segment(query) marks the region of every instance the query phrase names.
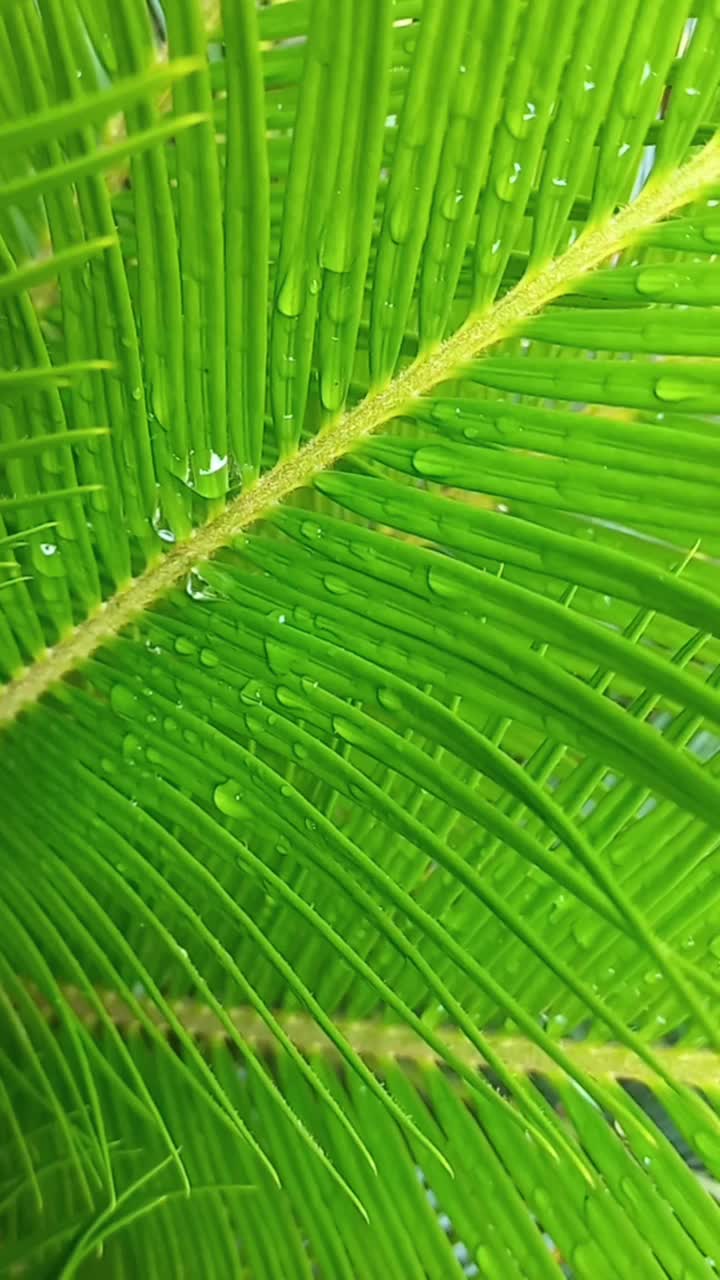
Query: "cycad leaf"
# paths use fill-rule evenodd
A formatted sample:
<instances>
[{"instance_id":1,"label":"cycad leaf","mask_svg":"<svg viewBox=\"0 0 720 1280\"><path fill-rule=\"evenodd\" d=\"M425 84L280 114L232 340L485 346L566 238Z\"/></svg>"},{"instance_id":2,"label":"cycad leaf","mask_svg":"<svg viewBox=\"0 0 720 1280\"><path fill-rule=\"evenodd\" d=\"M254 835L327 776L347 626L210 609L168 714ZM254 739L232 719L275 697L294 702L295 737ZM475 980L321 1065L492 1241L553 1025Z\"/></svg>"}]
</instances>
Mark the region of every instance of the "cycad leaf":
<instances>
[{"instance_id":1,"label":"cycad leaf","mask_svg":"<svg viewBox=\"0 0 720 1280\"><path fill-rule=\"evenodd\" d=\"M0 1267L10 1274L297 1277L682 1278L711 1275L720 1256L718 1107L720 627L717 408L718 19L712 5L665 1L653 12L541 0L531 4L294 0L279 4L49 0L3 7L0 19L0 554L2 877L0 884L0 1108L8 1135L0 1161Z\"/></svg>"}]
</instances>

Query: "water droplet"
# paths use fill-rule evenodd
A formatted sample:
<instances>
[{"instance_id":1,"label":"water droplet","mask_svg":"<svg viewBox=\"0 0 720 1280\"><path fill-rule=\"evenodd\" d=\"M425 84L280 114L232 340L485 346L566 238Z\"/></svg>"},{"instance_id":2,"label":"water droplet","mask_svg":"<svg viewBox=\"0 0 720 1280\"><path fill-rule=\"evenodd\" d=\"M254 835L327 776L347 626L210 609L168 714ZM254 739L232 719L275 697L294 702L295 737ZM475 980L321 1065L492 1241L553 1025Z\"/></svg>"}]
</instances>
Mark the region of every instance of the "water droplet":
<instances>
[{"instance_id":1,"label":"water droplet","mask_svg":"<svg viewBox=\"0 0 720 1280\"><path fill-rule=\"evenodd\" d=\"M199 468L199 475L204 476L215 474L227 466L227 456L220 456L211 450L208 466L205 468Z\"/></svg>"},{"instance_id":2,"label":"water droplet","mask_svg":"<svg viewBox=\"0 0 720 1280\"><path fill-rule=\"evenodd\" d=\"M58 550L57 544L52 543L40 543L40 550L44 556L49 557L55 555Z\"/></svg>"},{"instance_id":3,"label":"water droplet","mask_svg":"<svg viewBox=\"0 0 720 1280\"><path fill-rule=\"evenodd\" d=\"M389 211L389 230L392 240L398 244L402 244L406 239L409 233L411 222L411 218L414 214L414 203L404 191L401 199L395 198Z\"/></svg>"},{"instance_id":4,"label":"water droplet","mask_svg":"<svg viewBox=\"0 0 720 1280\"><path fill-rule=\"evenodd\" d=\"M303 699L291 689L284 685L279 685L275 691L276 697L279 703L287 708L300 709L305 708L307 705Z\"/></svg>"},{"instance_id":5,"label":"water droplet","mask_svg":"<svg viewBox=\"0 0 720 1280\"><path fill-rule=\"evenodd\" d=\"M536 104L528 101L523 108L510 110L506 115L505 120L506 126L513 137L518 140L523 140L527 135L533 122L537 119L537 111Z\"/></svg>"},{"instance_id":6,"label":"water droplet","mask_svg":"<svg viewBox=\"0 0 720 1280\"><path fill-rule=\"evenodd\" d=\"M248 680L241 690L240 698L243 703L254 706L262 703L261 688L260 684L254 680Z\"/></svg>"},{"instance_id":7,"label":"water droplet","mask_svg":"<svg viewBox=\"0 0 720 1280\"><path fill-rule=\"evenodd\" d=\"M364 739L362 732L358 729L355 723L342 716L334 716L332 722L333 732L338 736L351 743L360 745Z\"/></svg>"},{"instance_id":8,"label":"water droplet","mask_svg":"<svg viewBox=\"0 0 720 1280\"><path fill-rule=\"evenodd\" d=\"M302 312L305 299L305 294L302 277L302 272L296 268L290 270L283 281L277 296L277 309L288 318L298 317Z\"/></svg>"},{"instance_id":9,"label":"water droplet","mask_svg":"<svg viewBox=\"0 0 720 1280\"><path fill-rule=\"evenodd\" d=\"M192 599L199 600L207 600L213 597L207 590L207 583L197 570L193 569L188 576L186 583L186 592Z\"/></svg>"},{"instance_id":10,"label":"water droplet","mask_svg":"<svg viewBox=\"0 0 720 1280\"><path fill-rule=\"evenodd\" d=\"M131 393L133 400L138 401L142 399L142 388L138 386L133 389Z\"/></svg>"},{"instance_id":11,"label":"water droplet","mask_svg":"<svg viewBox=\"0 0 720 1280\"><path fill-rule=\"evenodd\" d=\"M160 507L157 507L153 515L151 523L154 530L164 542L175 543L175 535L171 529L167 527L168 523Z\"/></svg>"},{"instance_id":12,"label":"water droplet","mask_svg":"<svg viewBox=\"0 0 720 1280\"><path fill-rule=\"evenodd\" d=\"M122 748L124 759L131 760L143 754L143 745L139 738L133 734L127 734L123 739Z\"/></svg>"},{"instance_id":13,"label":"water droplet","mask_svg":"<svg viewBox=\"0 0 720 1280\"><path fill-rule=\"evenodd\" d=\"M660 399L668 401L681 401L691 398L698 393L698 386L678 376L664 376L658 380L655 386L655 393Z\"/></svg>"},{"instance_id":14,"label":"water droplet","mask_svg":"<svg viewBox=\"0 0 720 1280\"><path fill-rule=\"evenodd\" d=\"M451 597L456 596L460 590L459 583L440 566L432 566L428 569L427 576L427 582L430 589L434 594L446 597Z\"/></svg>"},{"instance_id":15,"label":"water droplet","mask_svg":"<svg viewBox=\"0 0 720 1280\"><path fill-rule=\"evenodd\" d=\"M219 662L218 655L212 650L204 647L200 652L200 661L203 666L210 668L217 666Z\"/></svg>"},{"instance_id":16,"label":"water droplet","mask_svg":"<svg viewBox=\"0 0 720 1280\"><path fill-rule=\"evenodd\" d=\"M517 181L518 175L520 170L518 165L514 165L512 171L505 174L497 179L495 185L495 191L498 199L509 203L512 199L514 194L512 188Z\"/></svg>"},{"instance_id":17,"label":"water droplet","mask_svg":"<svg viewBox=\"0 0 720 1280\"><path fill-rule=\"evenodd\" d=\"M441 203L441 213L444 218L449 221L455 221L459 216L464 198L464 193L460 190L454 190L444 198Z\"/></svg>"},{"instance_id":18,"label":"water droplet","mask_svg":"<svg viewBox=\"0 0 720 1280\"><path fill-rule=\"evenodd\" d=\"M265 727L264 721L257 715L247 713L245 716L245 724L248 732L253 738L257 738L262 734Z\"/></svg>"},{"instance_id":19,"label":"water droplet","mask_svg":"<svg viewBox=\"0 0 720 1280\"><path fill-rule=\"evenodd\" d=\"M649 268L640 272L636 278L635 287L642 294L664 293L677 288L678 278L672 271L661 268Z\"/></svg>"},{"instance_id":20,"label":"water droplet","mask_svg":"<svg viewBox=\"0 0 720 1280\"><path fill-rule=\"evenodd\" d=\"M432 478L447 478L454 470L457 465L451 450L440 446L431 445L422 447L414 451L412 459L414 469L420 474Z\"/></svg>"},{"instance_id":21,"label":"water droplet","mask_svg":"<svg viewBox=\"0 0 720 1280\"><path fill-rule=\"evenodd\" d=\"M197 653L197 649L196 645L184 636L179 636L175 641L175 650L179 653L185 656L195 655Z\"/></svg>"},{"instance_id":22,"label":"water droplet","mask_svg":"<svg viewBox=\"0 0 720 1280\"><path fill-rule=\"evenodd\" d=\"M268 638L263 642L269 666L276 675L284 675L292 670L294 654L292 648Z\"/></svg>"},{"instance_id":23,"label":"water droplet","mask_svg":"<svg viewBox=\"0 0 720 1280\"><path fill-rule=\"evenodd\" d=\"M402 705L402 700L396 691L388 687L380 687L377 691L377 699L381 706L390 711L397 711L401 709Z\"/></svg>"},{"instance_id":24,"label":"water droplet","mask_svg":"<svg viewBox=\"0 0 720 1280\"><path fill-rule=\"evenodd\" d=\"M332 575L327 575L322 579L327 590L333 594L344 594L350 591L350 587L344 580Z\"/></svg>"},{"instance_id":25,"label":"water droplet","mask_svg":"<svg viewBox=\"0 0 720 1280\"><path fill-rule=\"evenodd\" d=\"M140 701L137 695L124 685L116 684L111 688L110 701L112 709L118 714L136 719L140 717L141 713Z\"/></svg>"},{"instance_id":26,"label":"water droplet","mask_svg":"<svg viewBox=\"0 0 720 1280\"><path fill-rule=\"evenodd\" d=\"M216 786L213 793L213 800L217 808L227 816L235 818L251 818L251 811L243 801L239 789L239 785L236 780L230 779L225 782Z\"/></svg>"}]
</instances>

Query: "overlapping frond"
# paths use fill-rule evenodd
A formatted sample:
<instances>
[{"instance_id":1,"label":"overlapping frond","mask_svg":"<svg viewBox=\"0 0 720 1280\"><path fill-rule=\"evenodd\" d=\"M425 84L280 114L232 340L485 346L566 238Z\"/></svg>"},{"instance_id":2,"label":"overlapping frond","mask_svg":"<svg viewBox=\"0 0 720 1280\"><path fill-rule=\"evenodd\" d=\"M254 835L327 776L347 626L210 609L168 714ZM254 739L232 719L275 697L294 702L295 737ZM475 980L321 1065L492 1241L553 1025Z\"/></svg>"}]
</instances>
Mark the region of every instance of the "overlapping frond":
<instances>
[{"instance_id":1,"label":"overlapping frond","mask_svg":"<svg viewBox=\"0 0 720 1280\"><path fill-rule=\"evenodd\" d=\"M720 1178L718 825L720 781L717 249L720 244L717 17L713 4L667 1L653 10L540 0L527 4L296 0L42 3L4 6L0 19L0 588L1 741L0 1106L9 1138L0 1168L1 1264L11 1274L291 1276L679 1277L711 1275L720 1255L715 1178Z\"/></svg>"}]
</instances>

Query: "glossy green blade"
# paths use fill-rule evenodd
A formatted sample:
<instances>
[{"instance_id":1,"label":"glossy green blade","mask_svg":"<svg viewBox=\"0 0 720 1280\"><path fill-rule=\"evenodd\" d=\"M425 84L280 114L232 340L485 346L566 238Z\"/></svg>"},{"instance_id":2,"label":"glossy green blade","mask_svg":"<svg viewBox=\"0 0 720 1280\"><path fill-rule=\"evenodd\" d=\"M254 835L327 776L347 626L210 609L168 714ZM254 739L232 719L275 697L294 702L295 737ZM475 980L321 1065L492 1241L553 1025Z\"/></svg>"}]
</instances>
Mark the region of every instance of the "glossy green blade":
<instances>
[{"instance_id":1,"label":"glossy green blade","mask_svg":"<svg viewBox=\"0 0 720 1280\"><path fill-rule=\"evenodd\" d=\"M418 1280L475 1275L482 1280L702 1280L720 1259L717 1181L720 1176L720 887L720 551L717 339L720 125L717 4L437 3L421 0L216 0L46 0L0 6L0 485L0 1115L0 1270L3 1274L259 1280Z\"/></svg>"}]
</instances>

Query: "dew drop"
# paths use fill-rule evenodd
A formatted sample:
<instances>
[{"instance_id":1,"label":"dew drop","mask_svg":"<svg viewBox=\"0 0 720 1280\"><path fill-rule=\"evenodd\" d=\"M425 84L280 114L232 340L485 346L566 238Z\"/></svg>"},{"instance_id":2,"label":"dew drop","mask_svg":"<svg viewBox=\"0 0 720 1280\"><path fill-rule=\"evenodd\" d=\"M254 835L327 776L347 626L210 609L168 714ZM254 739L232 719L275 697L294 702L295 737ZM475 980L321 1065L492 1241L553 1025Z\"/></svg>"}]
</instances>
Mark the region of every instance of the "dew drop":
<instances>
[{"instance_id":1,"label":"dew drop","mask_svg":"<svg viewBox=\"0 0 720 1280\"><path fill-rule=\"evenodd\" d=\"M449 221L455 221L459 216L464 198L463 192L459 190L454 190L443 199L441 203L441 213L444 218Z\"/></svg>"},{"instance_id":2,"label":"dew drop","mask_svg":"<svg viewBox=\"0 0 720 1280\"><path fill-rule=\"evenodd\" d=\"M114 684L110 694L110 701L112 709L118 714L128 717L139 718L141 711L139 699L132 691L122 684Z\"/></svg>"},{"instance_id":3,"label":"dew drop","mask_svg":"<svg viewBox=\"0 0 720 1280\"><path fill-rule=\"evenodd\" d=\"M213 475L225 468L227 464L227 455L222 456L217 454L212 450L207 468L199 468L199 474L202 476Z\"/></svg>"},{"instance_id":4,"label":"dew drop","mask_svg":"<svg viewBox=\"0 0 720 1280\"><path fill-rule=\"evenodd\" d=\"M377 691L377 698L380 705L386 709L392 711L399 711L403 705L400 697L395 690L388 687L380 687Z\"/></svg>"},{"instance_id":5,"label":"dew drop","mask_svg":"<svg viewBox=\"0 0 720 1280\"><path fill-rule=\"evenodd\" d=\"M237 781L232 778L216 786L213 793L213 800L217 808L227 816L235 818L247 818L251 817L251 811L242 799Z\"/></svg>"},{"instance_id":6,"label":"dew drop","mask_svg":"<svg viewBox=\"0 0 720 1280\"><path fill-rule=\"evenodd\" d=\"M414 469L420 474L432 478L445 478L454 471L454 456L450 450L441 446L422 446L414 452L412 460Z\"/></svg>"},{"instance_id":7,"label":"dew drop","mask_svg":"<svg viewBox=\"0 0 720 1280\"><path fill-rule=\"evenodd\" d=\"M296 269L288 272L277 295L277 308L285 317L294 318L301 314L304 303L304 292L300 270Z\"/></svg>"},{"instance_id":8,"label":"dew drop","mask_svg":"<svg viewBox=\"0 0 720 1280\"><path fill-rule=\"evenodd\" d=\"M265 650L269 666L276 675L283 675L292 670L293 660L293 652L288 646L278 643L267 637L264 643Z\"/></svg>"},{"instance_id":9,"label":"dew drop","mask_svg":"<svg viewBox=\"0 0 720 1280\"><path fill-rule=\"evenodd\" d=\"M636 279L635 286L638 292L648 295L659 293L664 293L677 287L677 277L673 272L659 268L649 268L640 272Z\"/></svg>"},{"instance_id":10,"label":"dew drop","mask_svg":"<svg viewBox=\"0 0 720 1280\"><path fill-rule=\"evenodd\" d=\"M186 592L192 599L199 600L205 600L213 598L206 590L207 584L198 572L193 569L188 576L186 583Z\"/></svg>"},{"instance_id":11,"label":"dew drop","mask_svg":"<svg viewBox=\"0 0 720 1280\"><path fill-rule=\"evenodd\" d=\"M655 393L661 399L667 401L680 401L692 398L698 391L698 387L681 377L665 376L658 380L655 386Z\"/></svg>"},{"instance_id":12,"label":"dew drop","mask_svg":"<svg viewBox=\"0 0 720 1280\"><path fill-rule=\"evenodd\" d=\"M291 689L284 685L279 685L275 691L277 700L281 705L289 708L298 709L306 707L305 701Z\"/></svg>"},{"instance_id":13,"label":"dew drop","mask_svg":"<svg viewBox=\"0 0 720 1280\"><path fill-rule=\"evenodd\" d=\"M131 760L143 754L143 748L140 740L135 734L128 734L123 738L122 747L123 755L127 760Z\"/></svg>"},{"instance_id":14,"label":"dew drop","mask_svg":"<svg viewBox=\"0 0 720 1280\"><path fill-rule=\"evenodd\" d=\"M430 589L434 594L447 598L456 596L460 589L457 581L440 567L431 566L427 573L427 582Z\"/></svg>"},{"instance_id":15,"label":"dew drop","mask_svg":"<svg viewBox=\"0 0 720 1280\"><path fill-rule=\"evenodd\" d=\"M218 655L212 650L208 648L203 648L200 652L200 663L209 669L218 665L219 661Z\"/></svg>"},{"instance_id":16,"label":"dew drop","mask_svg":"<svg viewBox=\"0 0 720 1280\"><path fill-rule=\"evenodd\" d=\"M171 529L167 527L167 521L160 507L157 507L153 515L151 523L154 530L164 542L171 543L175 542L175 535Z\"/></svg>"},{"instance_id":17,"label":"dew drop","mask_svg":"<svg viewBox=\"0 0 720 1280\"><path fill-rule=\"evenodd\" d=\"M353 722L341 716L334 716L332 722L333 732L339 737L351 743L359 744L363 742L363 737L362 733Z\"/></svg>"}]
</instances>

